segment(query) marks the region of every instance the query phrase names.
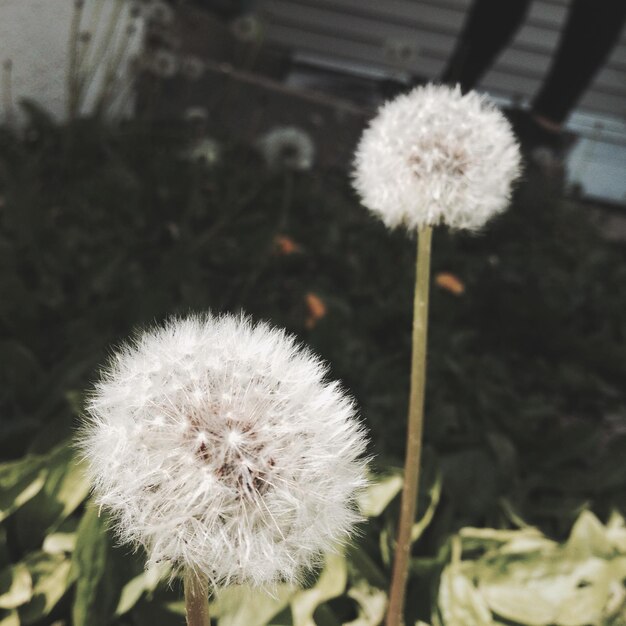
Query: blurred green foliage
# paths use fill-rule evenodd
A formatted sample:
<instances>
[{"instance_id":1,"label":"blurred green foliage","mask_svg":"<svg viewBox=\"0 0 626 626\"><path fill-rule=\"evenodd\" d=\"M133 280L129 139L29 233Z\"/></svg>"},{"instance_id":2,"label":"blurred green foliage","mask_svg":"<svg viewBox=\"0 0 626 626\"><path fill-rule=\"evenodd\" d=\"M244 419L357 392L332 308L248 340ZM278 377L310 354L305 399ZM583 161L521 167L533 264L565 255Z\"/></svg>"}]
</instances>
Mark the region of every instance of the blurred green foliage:
<instances>
[{"instance_id":1,"label":"blurred green foliage","mask_svg":"<svg viewBox=\"0 0 626 626\"><path fill-rule=\"evenodd\" d=\"M0 130L0 459L0 624L46 624L71 617L73 624L181 623L178 587L159 585L143 571L142 557L112 545L104 519L84 501L88 490L70 446L84 397L109 349L137 327L191 311L244 311L288 328L331 363L333 374L351 389L372 432L372 447L380 469L402 465L409 368L414 244L404 233L389 233L357 203L345 172L319 169L307 173L269 172L256 152L224 141L219 163L189 162L184 127L138 120L110 128L92 119L59 126L33 105L26 103L29 122L23 130ZM581 206L562 201L546 181L530 170L509 211L477 236L436 231L432 272L452 272L465 286L461 295L433 286L429 346L425 467L407 615L429 621L440 572L449 558L450 537L464 526L511 527L521 518L562 540L585 505L605 519L614 507L626 511L626 430L609 417L624 407L626 371L626 248L602 241ZM309 595L287 600L274 624L309 624L313 610L317 624L347 623L375 610L387 585L398 501L382 500L357 543L329 576L312 580ZM316 294L326 308L312 320L306 295ZM293 246L281 246L276 236L288 237Z\"/></svg>"}]
</instances>

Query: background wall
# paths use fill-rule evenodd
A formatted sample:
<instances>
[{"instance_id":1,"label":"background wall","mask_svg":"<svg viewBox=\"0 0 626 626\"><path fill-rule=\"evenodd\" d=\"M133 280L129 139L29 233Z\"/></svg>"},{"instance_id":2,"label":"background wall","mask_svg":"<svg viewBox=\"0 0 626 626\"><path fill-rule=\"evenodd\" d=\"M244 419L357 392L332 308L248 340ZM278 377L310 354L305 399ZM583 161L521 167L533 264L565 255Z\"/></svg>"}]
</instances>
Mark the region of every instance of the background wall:
<instances>
[{"instance_id":1,"label":"background wall","mask_svg":"<svg viewBox=\"0 0 626 626\"><path fill-rule=\"evenodd\" d=\"M2 0L0 7L1 14L0 25L0 59L4 61L8 59L12 60L12 89L15 102L22 98L35 99L46 106L56 117L64 116L66 104L67 70L67 56L71 17L73 4L73 0Z\"/></svg>"},{"instance_id":2,"label":"background wall","mask_svg":"<svg viewBox=\"0 0 626 626\"><path fill-rule=\"evenodd\" d=\"M74 0L0 0L0 61L12 61L11 84L12 98L16 106L22 98L33 99L59 119L67 114L68 77ZM129 59L139 51L141 22L137 21L132 28L138 29L131 37L127 37L129 1L123 0L112 0L100 3L102 11L94 11L97 4L95 0L86 0L78 32L89 34L90 41L86 48L78 43L79 50L87 51L81 67L85 75L95 71L94 79L90 81L82 110L87 111L93 106L94 98L103 84L106 64L123 50L122 61L116 69L116 76L121 77L127 72ZM109 45L104 45L112 18L116 18ZM7 98L3 97L3 110Z\"/></svg>"}]
</instances>

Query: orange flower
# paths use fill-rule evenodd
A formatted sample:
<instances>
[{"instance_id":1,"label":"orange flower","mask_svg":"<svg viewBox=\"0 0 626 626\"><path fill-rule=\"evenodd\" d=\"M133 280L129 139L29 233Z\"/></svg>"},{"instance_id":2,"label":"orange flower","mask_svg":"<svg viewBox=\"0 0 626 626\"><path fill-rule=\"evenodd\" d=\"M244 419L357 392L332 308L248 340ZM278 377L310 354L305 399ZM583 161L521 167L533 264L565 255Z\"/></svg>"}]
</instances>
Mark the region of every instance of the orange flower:
<instances>
[{"instance_id":1,"label":"orange flower","mask_svg":"<svg viewBox=\"0 0 626 626\"><path fill-rule=\"evenodd\" d=\"M317 324L318 320L322 318L326 315L327 311L326 305L320 297L312 292L306 293L305 300L308 314L305 322L305 326L307 329L311 329Z\"/></svg>"},{"instance_id":2,"label":"orange flower","mask_svg":"<svg viewBox=\"0 0 626 626\"><path fill-rule=\"evenodd\" d=\"M435 284L439 287L457 296L463 294L465 290L465 286L459 278L453 274L448 272L440 272L435 277Z\"/></svg>"},{"instance_id":3,"label":"orange flower","mask_svg":"<svg viewBox=\"0 0 626 626\"><path fill-rule=\"evenodd\" d=\"M284 235L277 235L274 239L274 248L276 253L280 255L290 255L300 251L300 246L289 237Z\"/></svg>"}]
</instances>

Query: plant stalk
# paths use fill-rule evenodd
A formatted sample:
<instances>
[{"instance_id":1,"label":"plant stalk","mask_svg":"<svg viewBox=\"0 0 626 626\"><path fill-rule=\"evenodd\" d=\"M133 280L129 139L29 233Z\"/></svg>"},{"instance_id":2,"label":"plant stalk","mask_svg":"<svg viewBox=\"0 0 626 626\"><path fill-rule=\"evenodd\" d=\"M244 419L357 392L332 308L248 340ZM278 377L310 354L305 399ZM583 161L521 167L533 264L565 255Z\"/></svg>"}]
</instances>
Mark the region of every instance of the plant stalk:
<instances>
[{"instance_id":1,"label":"plant stalk","mask_svg":"<svg viewBox=\"0 0 626 626\"><path fill-rule=\"evenodd\" d=\"M78 67L79 41L79 33L84 7L84 0L74 0L74 5L70 29L69 48L69 63L67 79L68 113L68 117L70 121L74 120L78 114L79 94Z\"/></svg>"},{"instance_id":2,"label":"plant stalk","mask_svg":"<svg viewBox=\"0 0 626 626\"><path fill-rule=\"evenodd\" d=\"M386 626L400 626L403 622L403 614L411 548L411 536L416 514L421 456L425 390L430 269L432 227L426 226L419 229L418 234L416 276L412 338L412 354L407 442L400 516L386 622Z\"/></svg>"},{"instance_id":3,"label":"plant stalk","mask_svg":"<svg viewBox=\"0 0 626 626\"><path fill-rule=\"evenodd\" d=\"M185 574L184 583L184 590L187 626L210 626L208 598L208 584L206 580L194 572L187 570Z\"/></svg>"}]
</instances>

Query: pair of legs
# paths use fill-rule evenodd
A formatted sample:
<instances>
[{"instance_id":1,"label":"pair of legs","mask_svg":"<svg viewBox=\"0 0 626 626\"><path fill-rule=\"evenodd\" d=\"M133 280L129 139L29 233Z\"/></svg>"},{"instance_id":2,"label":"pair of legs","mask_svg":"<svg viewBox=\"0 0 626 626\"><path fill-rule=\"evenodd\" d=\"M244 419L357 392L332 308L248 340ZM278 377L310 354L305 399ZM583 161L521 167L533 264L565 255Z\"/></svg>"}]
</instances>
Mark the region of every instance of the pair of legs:
<instances>
[{"instance_id":1,"label":"pair of legs","mask_svg":"<svg viewBox=\"0 0 626 626\"><path fill-rule=\"evenodd\" d=\"M539 92L532 103L532 111L536 120L549 131L557 132L604 62L618 40L626 18L626 0L573 0L551 66ZM490 67L497 56L512 38L524 19L531 0L475 0L468 16L454 52L442 77L443 82L460 84L463 91L471 90Z\"/></svg>"}]
</instances>

